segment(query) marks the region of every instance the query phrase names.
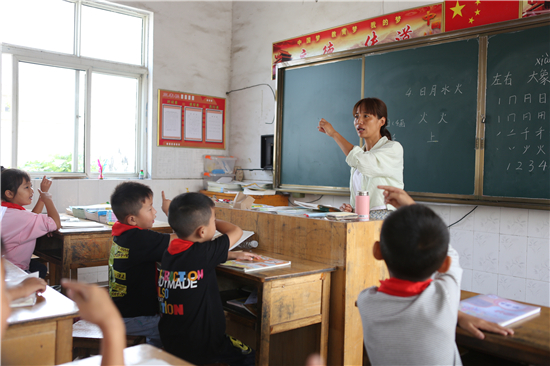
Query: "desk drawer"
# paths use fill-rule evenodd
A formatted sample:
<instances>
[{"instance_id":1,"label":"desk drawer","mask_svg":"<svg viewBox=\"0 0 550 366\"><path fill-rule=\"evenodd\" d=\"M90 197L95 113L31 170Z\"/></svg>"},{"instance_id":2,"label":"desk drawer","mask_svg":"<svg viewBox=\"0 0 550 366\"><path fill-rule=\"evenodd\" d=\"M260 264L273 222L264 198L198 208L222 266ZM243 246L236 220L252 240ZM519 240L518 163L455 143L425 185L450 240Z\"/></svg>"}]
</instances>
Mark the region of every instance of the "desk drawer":
<instances>
[{"instance_id":1,"label":"desk drawer","mask_svg":"<svg viewBox=\"0 0 550 366\"><path fill-rule=\"evenodd\" d=\"M285 279L273 281L271 291L271 315L270 324L274 325L282 323L320 315L321 309L323 274L316 274L297 278Z\"/></svg>"}]
</instances>

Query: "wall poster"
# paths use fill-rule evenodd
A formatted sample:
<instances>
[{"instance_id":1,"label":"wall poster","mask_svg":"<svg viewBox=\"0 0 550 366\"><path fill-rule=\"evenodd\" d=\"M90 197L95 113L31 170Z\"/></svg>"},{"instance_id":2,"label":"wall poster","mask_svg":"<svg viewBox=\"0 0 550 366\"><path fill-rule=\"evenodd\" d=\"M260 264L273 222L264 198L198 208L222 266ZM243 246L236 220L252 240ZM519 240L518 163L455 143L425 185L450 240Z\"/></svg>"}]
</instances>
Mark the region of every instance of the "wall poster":
<instances>
[{"instance_id":1,"label":"wall poster","mask_svg":"<svg viewBox=\"0 0 550 366\"><path fill-rule=\"evenodd\" d=\"M225 149L225 98L220 98L183 92L180 92L158 89L158 137L157 146L187 147L196 148Z\"/></svg>"}]
</instances>

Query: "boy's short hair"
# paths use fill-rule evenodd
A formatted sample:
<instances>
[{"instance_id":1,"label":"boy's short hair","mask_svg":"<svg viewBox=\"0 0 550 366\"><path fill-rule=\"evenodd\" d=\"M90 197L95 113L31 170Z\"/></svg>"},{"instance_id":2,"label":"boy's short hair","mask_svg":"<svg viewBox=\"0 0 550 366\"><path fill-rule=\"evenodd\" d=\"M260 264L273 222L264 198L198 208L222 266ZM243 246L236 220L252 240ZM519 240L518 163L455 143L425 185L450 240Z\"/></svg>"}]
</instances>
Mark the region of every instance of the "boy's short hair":
<instances>
[{"instance_id":1,"label":"boy's short hair","mask_svg":"<svg viewBox=\"0 0 550 366\"><path fill-rule=\"evenodd\" d=\"M1 199L7 202L10 201L5 194L6 189L10 191L15 195L23 182L29 182L31 179L27 172L19 169L6 169L4 168L1 172L1 181L0 185L1 189Z\"/></svg>"},{"instance_id":2,"label":"boy's short hair","mask_svg":"<svg viewBox=\"0 0 550 366\"><path fill-rule=\"evenodd\" d=\"M206 226L208 225L212 215L212 210L215 206L214 202L208 197L201 193L193 192L178 195L172 200L169 207L168 220L171 227L179 238L186 238L192 235L195 230L201 226Z\"/></svg>"},{"instance_id":3,"label":"boy's short hair","mask_svg":"<svg viewBox=\"0 0 550 366\"><path fill-rule=\"evenodd\" d=\"M137 182L123 182L116 186L116 187L110 198L111 207L115 215L120 222L125 223L126 218L131 215L138 215L146 199L152 197L153 195L151 188L144 184Z\"/></svg>"},{"instance_id":4,"label":"boy's short hair","mask_svg":"<svg viewBox=\"0 0 550 366\"><path fill-rule=\"evenodd\" d=\"M449 231L442 219L428 207L418 204L401 207L386 218L381 229L380 242L381 253L392 276L400 279L417 282L424 281L440 268L447 255L449 240Z\"/></svg>"}]
</instances>

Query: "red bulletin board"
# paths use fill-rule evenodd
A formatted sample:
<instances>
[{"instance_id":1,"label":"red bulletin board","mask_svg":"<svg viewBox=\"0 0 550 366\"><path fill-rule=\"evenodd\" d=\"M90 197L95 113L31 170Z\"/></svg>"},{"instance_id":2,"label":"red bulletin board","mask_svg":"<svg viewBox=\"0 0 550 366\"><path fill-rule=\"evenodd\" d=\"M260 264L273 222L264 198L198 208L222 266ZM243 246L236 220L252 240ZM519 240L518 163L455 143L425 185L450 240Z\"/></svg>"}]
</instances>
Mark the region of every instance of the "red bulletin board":
<instances>
[{"instance_id":1,"label":"red bulletin board","mask_svg":"<svg viewBox=\"0 0 550 366\"><path fill-rule=\"evenodd\" d=\"M158 141L157 146L184 147L218 149L225 149L225 98L221 98L182 92L171 91L158 89Z\"/></svg>"}]
</instances>

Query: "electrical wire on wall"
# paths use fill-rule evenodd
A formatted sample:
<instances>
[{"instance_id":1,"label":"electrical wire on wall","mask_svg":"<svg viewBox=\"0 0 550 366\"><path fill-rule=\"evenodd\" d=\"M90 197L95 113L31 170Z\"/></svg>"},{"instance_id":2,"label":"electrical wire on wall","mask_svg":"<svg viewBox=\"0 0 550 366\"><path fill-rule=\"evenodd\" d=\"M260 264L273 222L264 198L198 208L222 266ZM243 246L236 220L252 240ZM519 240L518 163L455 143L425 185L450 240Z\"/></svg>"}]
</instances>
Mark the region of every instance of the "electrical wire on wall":
<instances>
[{"instance_id":1,"label":"electrical wire on wall","mask_svg":"<svg viewBox=\"0 0 550 366\"><path fill-rule=\"evenodd\" d=\"M475 206L472 210L463 216L462 218L450 225L447 227L449 228L454 225L460 222L461 221L473 212L478 206Z\"/></svg>"},{"instance_id":2,"label":"electrical wire on wall","mask_svg":"<svg viewBox=\"0 0 550 366\"><path fill-rule=\"evenodd\" d=\"M266 83L260 83L262 84L258 84L242 88L228 91L226 94L227 95L233 92L240 91L247 89L256 87L264 85L269 87L272 92L274 100L275 103L276 99L276 98L274 90L271 85L270 85ZM267 123L267 122L264 124L273 124L274 122L275 117L275 113L273 113L273 118L271 123Z\"/></svg>"}]
</instances>

